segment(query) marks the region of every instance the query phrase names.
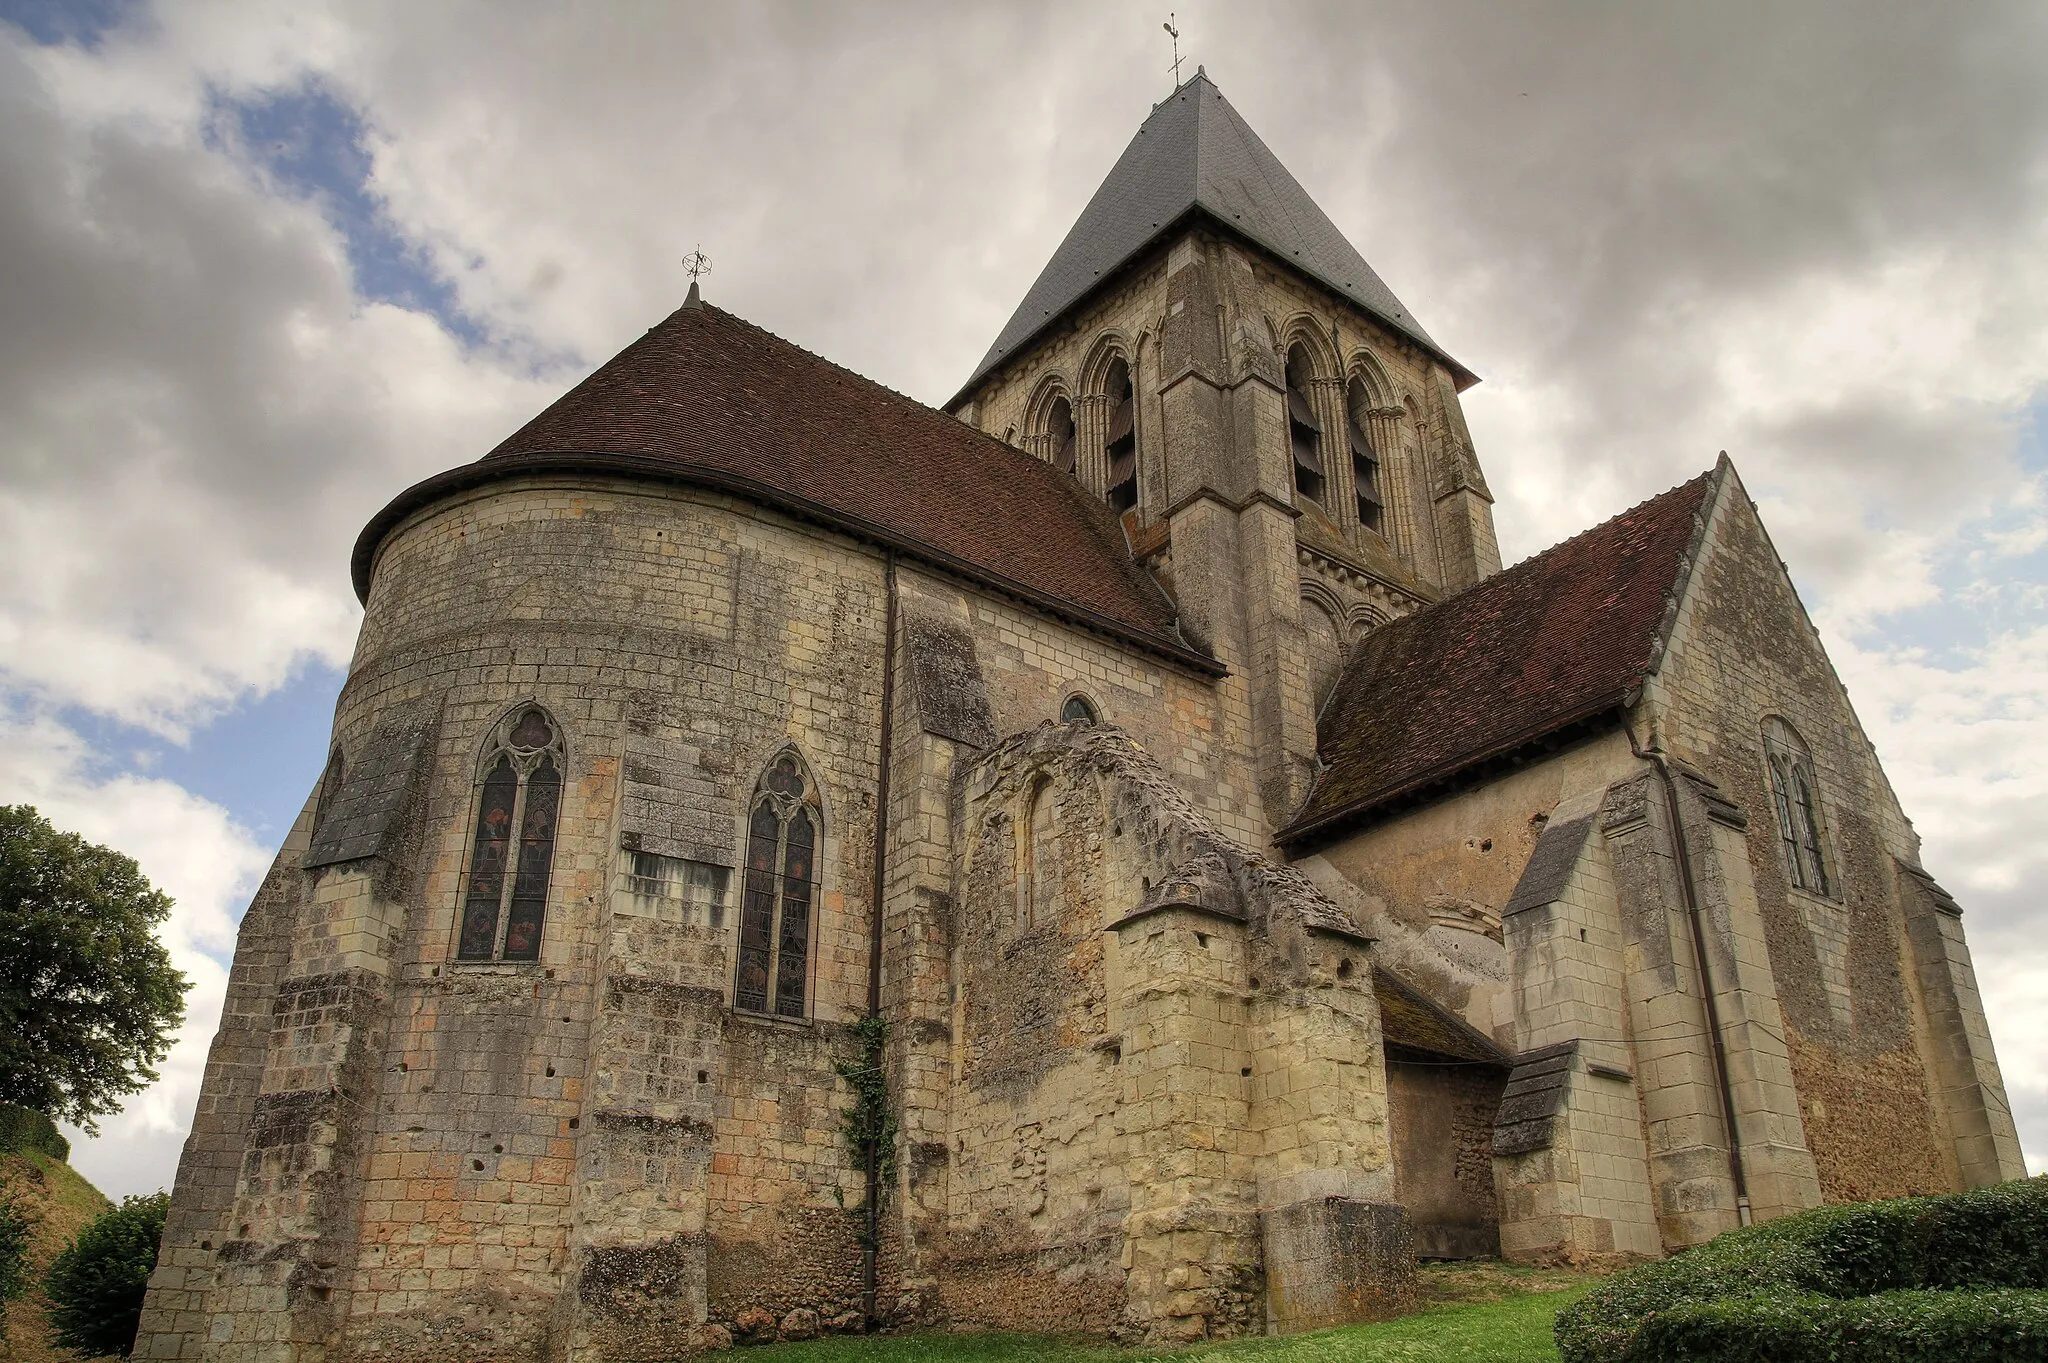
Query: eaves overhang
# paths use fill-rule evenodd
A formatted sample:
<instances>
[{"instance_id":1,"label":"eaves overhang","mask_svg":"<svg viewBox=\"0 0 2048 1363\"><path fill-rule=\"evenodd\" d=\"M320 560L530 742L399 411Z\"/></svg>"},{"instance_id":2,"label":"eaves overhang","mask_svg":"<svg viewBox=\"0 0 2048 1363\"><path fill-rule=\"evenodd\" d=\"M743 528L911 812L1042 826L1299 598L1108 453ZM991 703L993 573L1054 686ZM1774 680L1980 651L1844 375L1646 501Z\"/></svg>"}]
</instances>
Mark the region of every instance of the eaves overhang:
<instances>
[{"instance_id":1,"label":"eaves overhang","mask_svg":"<svg viewBox=\"0 0 2048 1363\"><path fill-rule=\"evenodd\" d=\"M1103 614L1032 587L1006 575L859 516L728 471L663 457L607 452L564 450L501 455L441 472L405 489L372 518L358 537L351 558L351 580L359 600L367 604L378 551L387 537L406 519L440 501L496 483L522 477L554 475L611 476L663 484L693 486L735 495L895 552L960 579L997 591L1058 619L1137 648L1159 659L1211 680L1229 676L1229 667L1212 656L1139 630Z\"/></svg>"}]
</instances>

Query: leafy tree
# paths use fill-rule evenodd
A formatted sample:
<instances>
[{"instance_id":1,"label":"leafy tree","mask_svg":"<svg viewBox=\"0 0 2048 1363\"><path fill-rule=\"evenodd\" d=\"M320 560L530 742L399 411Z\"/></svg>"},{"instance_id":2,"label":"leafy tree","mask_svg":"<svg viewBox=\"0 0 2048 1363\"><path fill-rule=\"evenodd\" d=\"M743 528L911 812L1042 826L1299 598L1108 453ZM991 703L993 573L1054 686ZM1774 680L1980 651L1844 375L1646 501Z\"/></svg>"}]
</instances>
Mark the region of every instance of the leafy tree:
<instances>
[{"instance_id":1,"label":"leafy tree","mask_svg":"<svg viewBox=\"0 0 2048 1363\"><path fill-rule=\"evenodd\" d=\"M174 969L154 930L169 914L172 899L153 888L132 859L54 828L31 805L0 806L0 1102L17 1104L93 1128L95 1117L117 1111L120 1099L152 1082L183 1014L184 976Z\"/></svg>"},{"instance_id":2,"label":"leafy tree","mask_svg":"<svg viewBox=\"0 0 2048 1363\"><path fill-rule=\"evenodd\" d=\"M136 1337L148 1279L154 1269L170 1200L168 1192L125 1198L120 1206L101 1215L52 1261L43 1285L50 1303L46 1313L60 1345L90 1356L129 1355Z\"/></svg>"}]
</instances>

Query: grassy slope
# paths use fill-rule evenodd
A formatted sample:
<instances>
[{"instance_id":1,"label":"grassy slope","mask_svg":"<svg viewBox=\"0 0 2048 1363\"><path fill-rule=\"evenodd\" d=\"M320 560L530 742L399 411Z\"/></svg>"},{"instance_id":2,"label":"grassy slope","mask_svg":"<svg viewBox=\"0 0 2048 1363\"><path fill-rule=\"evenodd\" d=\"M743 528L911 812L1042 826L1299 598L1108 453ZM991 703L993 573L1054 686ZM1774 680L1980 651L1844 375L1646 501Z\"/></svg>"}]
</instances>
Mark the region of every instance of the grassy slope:
<instances>
[{"instance_id":1,"label":"grassy slope","mask_svg":"<svg viewBox=\"0 0 2048 1363\"><path fill-rule=\"evenodd\" d=\"M106 1197L65 1163L38 1152L0 1155L0 1188L12 1192L37 1215L29 1258L32 1284L39 1279L50 1261L89 1223L112 1205ZM33 1285L5 1308L6 1338L0 1345L0 1354L16 1363L77 1363L80 1355L51 1345L39 1289Z\"/></svg>"},{"instance_id":2,"label":"grassy slope","mask_svg":"<svg viewBox=\"0 0 2048 1363\"><path fill-rule=\"evenodd\" d=\"M1482 1266L1445 1266L1424 1271L1425 1292L1438 1303L1419 1313L1394 1321L1277 1338L1259 1338L1165 1353L1115 1350L1097 1343L1023 1335L971 1334L850 1337L748 1350L744 1357L764 1363L1106 1363L1111 1360L1139 1363L1189 1360L1193 1363L1504 1363L1554 1363L1558 1356L1550 1335L1556 1311L1592 1288L1597 1280L1582 1275Z\"/></svg>"}]
</instances>

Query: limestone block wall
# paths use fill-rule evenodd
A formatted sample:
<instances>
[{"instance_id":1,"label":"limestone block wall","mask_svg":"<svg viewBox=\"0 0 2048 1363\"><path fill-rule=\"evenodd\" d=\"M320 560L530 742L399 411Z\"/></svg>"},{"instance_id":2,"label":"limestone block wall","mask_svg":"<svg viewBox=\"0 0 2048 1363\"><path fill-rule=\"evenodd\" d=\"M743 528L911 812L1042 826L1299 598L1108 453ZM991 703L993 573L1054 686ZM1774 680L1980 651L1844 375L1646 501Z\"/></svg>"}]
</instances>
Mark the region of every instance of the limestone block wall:
<instances>
[{"instance_id":1,"label":"limestone block wall","mask_svg":"<svg viewBox=\"0 0 2048 1363\"><path fill-rule=\"evenodd\" d=\"M1408 1212L1414 1226L1415 1252L1420 1259L1465 1259L1496 1256L1500 1254L1499 1213L1492 1162L1493 1128L1502 1093L1501 1073L1492 1067L1390 1051L1386 1064L1396 1199Z\"/></svg>"},{"instance_id":2,"label":"limestone block wall","mask_svg":"<svg viewBox=\"0 0 2048 1363\"><path fill-rule=\"evenodd\" d=\"M1538 1044L1518 1030L1508 954L1499 937L1502 916L1549 825L1558 820L1561 801L1600 790L1640 766L1630 755L1624 735L1609 732L1440 800L1362 827L1300 858L1296 863L1328 896L1345 907L1376 939L1376 953L1384 963L1512 1053Z\"/></svg>"},{"instance_id":3,"label":"limestone block wall","mask_svg":"<svg viewBox=\"0 0 2048 1363\"><path fill-rule=\"evenodd\" d=\"M1368 944L1306 881L1223 839L1129 736L1106 725L1047 725L998 744L956 776L951 1127L944 1163L949 1224L926 1263L955 1322L1123 1331L1181 1340L1350 1319L1397 1309L1409 1298L1412 1251L1392 1195L1385 1092Z\"/></svg>"},{"instance_id":4,"label":"limestone block wall","mask_svg":"<svg viewBox=\"0 0 2048 1363\"><path fill-rule=\"evenodd\" d=\"M210 1048L201 1093L180 1162L174 1199L141 1319L136 1357L159 1359L206 1358L214 1320L224 1310L283 1310L285 1294L277 1288L223 1280L219 1250L237 1237L233 1214L252 1122L260 1092L278 986L289 958L293 926L311 887L297 868L311 838L314 807L309 799L240 923L220 1027Z\"/></svg>"},{"instance_id":5,"label":"limestone block wall","mask_svg":"<svg viewBox=\"0 0 2048 1363\"><path fill-rule=\"evenodd\" d=\"M1843 1200L1943 1190L2023 1173L1996 1074L1989 1034L1973 989L1944 986L1942 931L1914 935L1915 901L1896 867L1919 868L1918 842L1745 492L1728 469L1713 508L1688 591L1677 609L1666 657L1646 693L1647 713L1669 751L1704 772L1749 821L1742 848L1786 1030L1802 1121L1827 1199ZM1789 722L1811 751L1832 874L1826 895L1790 883L1763 754L1763 725L1770 716ZM1942 1060L1964 1036L1968 1073L1940 1079ZM1958 1139L1975 1140L1966 1176Z\"/></svg>"}]
</instances>

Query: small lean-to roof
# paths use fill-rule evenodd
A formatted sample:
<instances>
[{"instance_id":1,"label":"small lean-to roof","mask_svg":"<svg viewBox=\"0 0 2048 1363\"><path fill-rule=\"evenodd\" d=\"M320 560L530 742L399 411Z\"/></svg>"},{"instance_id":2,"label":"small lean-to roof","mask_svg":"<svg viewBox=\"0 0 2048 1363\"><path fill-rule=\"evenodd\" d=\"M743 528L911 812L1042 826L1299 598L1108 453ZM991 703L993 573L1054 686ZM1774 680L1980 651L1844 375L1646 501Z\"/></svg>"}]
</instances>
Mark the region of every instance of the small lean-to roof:
<instances>
[{"instance_id":1,"label":"small lean-to roof","mask_svg":"<svg viewBox=\"0 0 2048 1363\"><path fill-rule=\"evenodd\" d=\"M1115 513L1054 467L696 299L692 298L481 459L417 484L380 512L359 538L354 561L355 588L366 599L378 544L404 517L439 498L481 483L532 473L586 471L698 484L749 497L875 542L1215 676L1222 665L1181 642L1172 601L1132 558Z\"/></svg>"},{"instance_id":2,"label":"small lean-to roof","mask_svg":"<svg viewBox=\"0 0 2048 1363\"><path fill-rule=\"evenodd\" d=\"M1693 556L1705 516L1727 464L1719 467L1434 605L1374 629L1352 651L1318 723L1318 750L1325 767L1305 806L1277 840L1297 847L1379 807L1455 779L1460 773L1623 707L1658 663L1672 606Z\"/></svg>"},{"instance_id":3,"label":"small lean-to roof","mask_svg":"<svg viewBox=\"0 0 2048 1363\"><path fill-rule=\"evenodd\" d=\"M1461 388L1477 380L1442 350L1201 70L1153 109L951 405L1035 336L1189 214L1198 212L1340 293L1445 362Z\"/></svg>"}]
</instances>

